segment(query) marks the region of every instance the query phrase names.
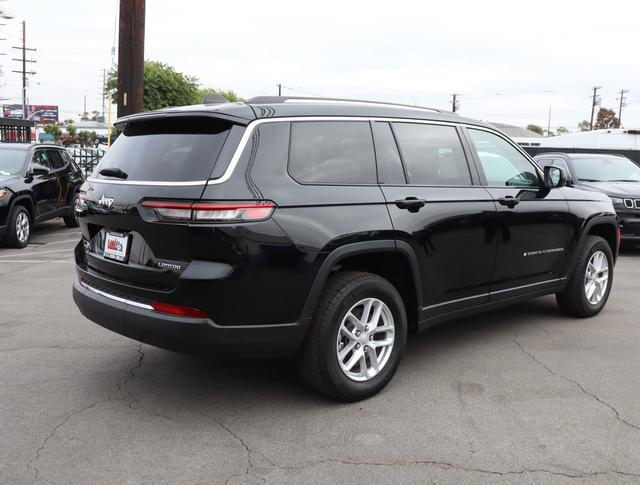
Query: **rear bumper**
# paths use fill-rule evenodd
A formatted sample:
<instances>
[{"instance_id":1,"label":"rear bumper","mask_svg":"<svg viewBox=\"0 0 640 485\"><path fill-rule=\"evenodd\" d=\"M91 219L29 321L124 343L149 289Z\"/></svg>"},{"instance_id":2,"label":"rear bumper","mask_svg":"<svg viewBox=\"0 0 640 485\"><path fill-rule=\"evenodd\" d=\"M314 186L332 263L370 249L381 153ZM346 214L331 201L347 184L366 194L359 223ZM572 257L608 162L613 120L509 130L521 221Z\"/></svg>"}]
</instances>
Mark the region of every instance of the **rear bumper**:
<instances>
[{"instance_id":1,"label":"rear bumper","mask_svg":"<svg viewBox=\"0 0 640 485\"><path fill-rule=\"evenodd\" d=\"M101 291L76 281L73 286L73 297L76 304L85 317L103 327L132 339L170 350L211 353L226 357L271 357L292 355L301 347L308 322L298 322L290 324L243 326L219 326L209 319L202 318L180 317L158 313L145 303L127 300Z\"/></svg>"}]
</instances>

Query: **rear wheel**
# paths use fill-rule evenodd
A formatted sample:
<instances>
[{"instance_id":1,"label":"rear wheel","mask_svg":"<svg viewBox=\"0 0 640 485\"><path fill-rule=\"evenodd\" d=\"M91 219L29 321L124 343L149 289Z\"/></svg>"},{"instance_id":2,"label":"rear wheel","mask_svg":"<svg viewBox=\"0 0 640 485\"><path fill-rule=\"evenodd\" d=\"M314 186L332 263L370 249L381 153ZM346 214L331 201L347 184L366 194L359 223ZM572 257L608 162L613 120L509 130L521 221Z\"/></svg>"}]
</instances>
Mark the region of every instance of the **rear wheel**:
<instances>
[{"instance_id":1,"label":"rear wheel","mask_svg":"<svg viewBox=\"0 0 640 485\"><path fill-rule=\"evenodd\" d=\"M7 222L7 231L4 238L4 243L7 247L18 248L22 248L26 247L30 239L31 231L31 219L28 211L23 205L17 205L12 209Z\"/></svg>"},{"instance_id":2,"label":"rear wheel","mask_svg":"<svg viewBox=\"0 0 640 485\"><path fill-rule=\"evenodd\" d=\"M331 277L322 295L314 316L308 335L299 358L299 368L304 379L313 388L334 399L344 401L354 401L367 398L379 392L392 378L398 366L406 344L407 328L406 315L403 301L397 290L391 283L377 275L361 272L341 272Z\"/></svg>"},{"instance_id":3,"label":"rear wheel","mask_svg":"<svg viewBox=\"0 0 640 485\"><path fill-rule=\"evenodd\" d=\"M79 227L79 223L75 209L76 203L76 199L78 196L78 194L75 194L72 200L71 210L69 215L63 217L64 222L66 226L72 228Z\"/></svg>"},{"instance_id":4,"label":"rear wheel","mask_svg":"<svg viewBox=\"0 0 640 485\"><path fill-rule=\"evenodd\" d=\"M609 244L602 238L598 236L588 236L583 247L580 251L573 273L570 278L567 288L562 292L556 295L559 306L567 314L579 317L590 317L600 312L607 302L610 293L613 280L613 256Z\"/></svg>"}]
</instances>

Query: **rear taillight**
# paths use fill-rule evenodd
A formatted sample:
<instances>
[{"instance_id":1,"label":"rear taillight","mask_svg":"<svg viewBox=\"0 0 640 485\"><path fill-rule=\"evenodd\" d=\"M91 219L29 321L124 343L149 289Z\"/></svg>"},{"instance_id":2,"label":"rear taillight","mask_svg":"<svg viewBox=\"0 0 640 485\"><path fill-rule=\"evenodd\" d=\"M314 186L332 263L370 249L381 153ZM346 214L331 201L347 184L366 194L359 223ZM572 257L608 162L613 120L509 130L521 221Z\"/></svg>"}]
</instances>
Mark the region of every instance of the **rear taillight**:
<instances>
[{"instance_id":1,"label":"rear taillight","mask_svg":"<svg viewBox=\"0 0 640 485\"><path fill-rule=\"evenodd\" d=\"M154 300L151 304L152 308L157 312L167 314L178 316L188 317L203 318L207 318L206 314L200 310L195 308L159 302Z\"/></svg>"},{"instance_id":2,"label":"rear taillight","mask_svg":"<svg viewBox=\"0 0 640 485\"><path fill-rule=\"evenodd\" d=\"M142 206L153 210L159 220L190 222L188 221L205 222L245 222L265 220L271 216L276 207L274 203L269 201L261 202L198 202L194 203L184 202L144 201Z\"/></svg>"}]
</instances>

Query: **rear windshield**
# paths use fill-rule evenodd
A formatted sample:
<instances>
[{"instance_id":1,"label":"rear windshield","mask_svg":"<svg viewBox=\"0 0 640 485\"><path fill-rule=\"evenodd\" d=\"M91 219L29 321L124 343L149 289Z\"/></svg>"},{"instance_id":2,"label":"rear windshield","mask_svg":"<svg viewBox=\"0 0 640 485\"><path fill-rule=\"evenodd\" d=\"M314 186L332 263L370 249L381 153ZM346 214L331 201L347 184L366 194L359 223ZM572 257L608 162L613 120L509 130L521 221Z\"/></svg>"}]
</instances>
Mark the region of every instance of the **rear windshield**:
<instances>
[{"instance_id":1,"label":"rear windshield","mask_svg":"<svg viewBox=\"0 0 640 485\"><path fill-rule=\"evenodd\" d=\"M126 181L198 181L208 179L232 125L227 122L211 118L173 118L129 123L94 171L93 176L100 179L118 180L118 178L100 175L100 171L106 169L118 169L126 174Z\"/></svg>"}]
</instances>

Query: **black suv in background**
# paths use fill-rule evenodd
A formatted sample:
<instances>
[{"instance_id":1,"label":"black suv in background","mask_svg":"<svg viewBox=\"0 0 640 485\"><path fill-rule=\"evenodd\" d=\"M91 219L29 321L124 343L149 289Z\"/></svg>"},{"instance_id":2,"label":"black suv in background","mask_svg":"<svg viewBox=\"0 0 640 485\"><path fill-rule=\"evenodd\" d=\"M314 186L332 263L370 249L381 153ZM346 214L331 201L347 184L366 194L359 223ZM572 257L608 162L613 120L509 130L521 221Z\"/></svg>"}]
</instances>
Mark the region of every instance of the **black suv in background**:
<instances>
[{"instance_id":1,"label":"black suv in background","mask_svg":"<svg viewBox=\"0 0 640 485\"><path fill-rule=\"evenodd\" d=\"M78 223L75 215L74 206L75 195L84 180L82 172L67 151L57 145L37 144L0 144L0 239L7 247L24 248L29 242L32 227L37 223L56 217L62 217L68 227L77 227Z\"/></svg>"},{"instance_id":2,"label":"black suv in background","mask_svg":"<svg viewBox=\"0 0 640 485\"><path fill-rule=\"evenodd\" d=\"M567 185L587 190L602 192L611 198L619 220L622 243L640 243L640 167L626 157L619 155L579 153L574 154L564 153L544 153L536 156L535 160L542 166L556 166L561 167L567 172Z\"/></svg>"},{"instance_id":3,"label":"black suv in background","mask_svg":"<svg viewBox=\"0 0 640 485\"><path fill-rule=\"evenodd\" d=\"M367 102L289 98L255 98L244 103L191 106L135 115L118 121L122 134L82 188L77 209L83 236L75 251L78 279L73 288L75 302L86 317L115 332L167 349L200 350L235 356L296 355L302 375L310 386L338 400L357 400L373 395L387 384L398 367L409 331L419 331L444 321L554 292L563 311L582 318L598 314L608 299L618 247L618 224L610 198L597 192L565 187L566 173L553 165L542 171L518 146L488 124L435 110Z\"/></svg>"}]
</instances>

